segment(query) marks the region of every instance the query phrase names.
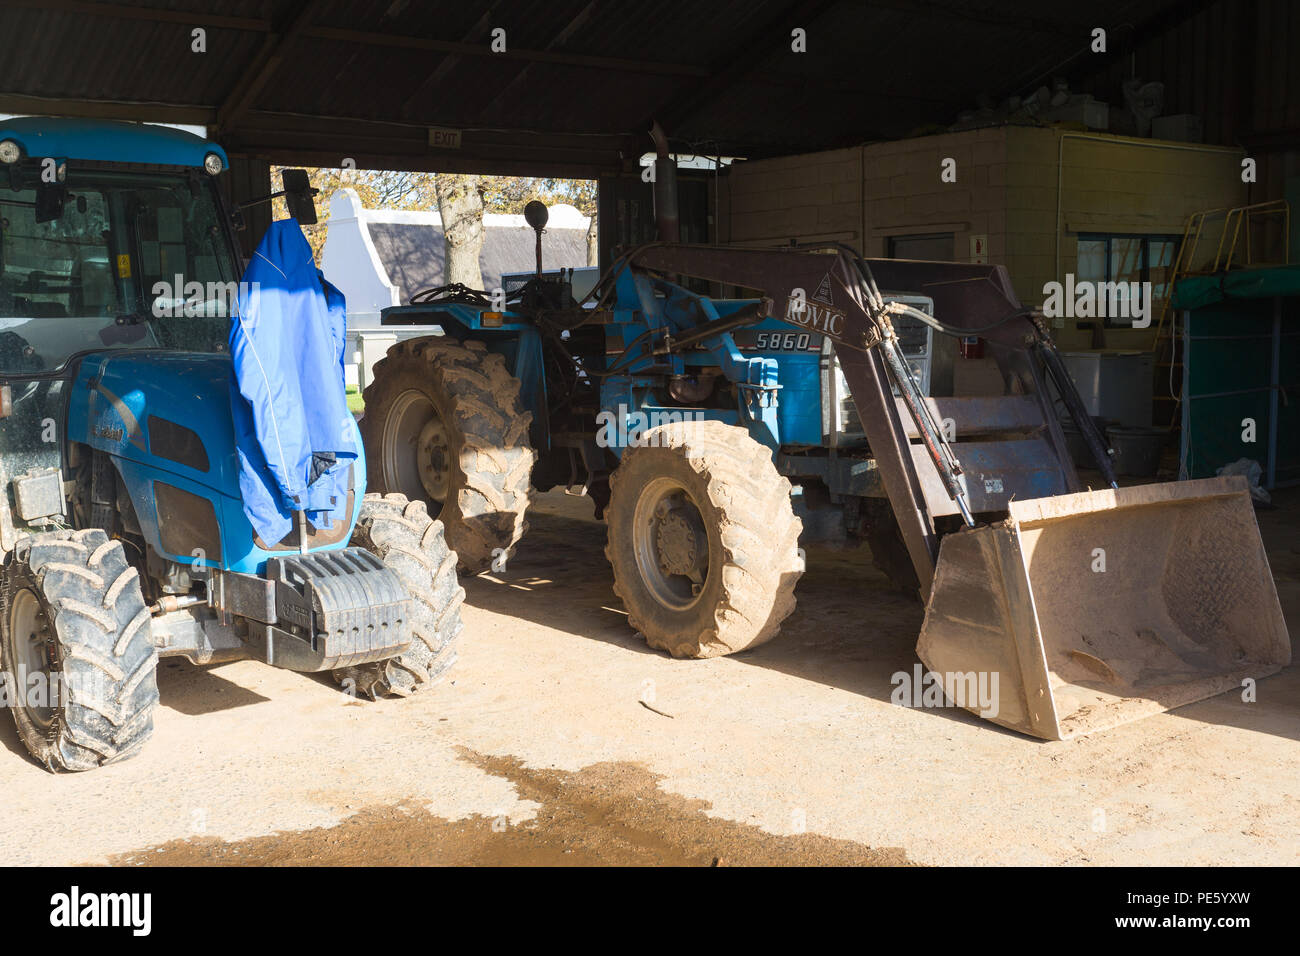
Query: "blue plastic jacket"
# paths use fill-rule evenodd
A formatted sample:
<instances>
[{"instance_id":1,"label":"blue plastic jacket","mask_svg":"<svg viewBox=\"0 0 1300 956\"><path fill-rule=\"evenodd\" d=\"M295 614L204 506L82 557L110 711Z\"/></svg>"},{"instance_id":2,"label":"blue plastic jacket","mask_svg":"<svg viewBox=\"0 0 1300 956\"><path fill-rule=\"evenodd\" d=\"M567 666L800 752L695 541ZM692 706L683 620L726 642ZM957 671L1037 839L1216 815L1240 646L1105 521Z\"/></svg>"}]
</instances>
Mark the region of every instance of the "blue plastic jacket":
<instances>
[{"instance_id":1,"label":"blue plastic jacket","mask_svg":"<svg viewBox=\"0 0 1300 956\"><path fill-rule=\"evenodd\" d=\"M346 324L344 296L321 276L315 266L309 244L294 218L271 223L244 275L229 338L236 387L230 393L244 513L263 542L270 546L282 540L295 524L293 513L302 509L316 527L329 528L334 520L350 520L346 511L349 471L358 454L353 420L346 406L343 364Z\"/></svg>"}]
</instances>

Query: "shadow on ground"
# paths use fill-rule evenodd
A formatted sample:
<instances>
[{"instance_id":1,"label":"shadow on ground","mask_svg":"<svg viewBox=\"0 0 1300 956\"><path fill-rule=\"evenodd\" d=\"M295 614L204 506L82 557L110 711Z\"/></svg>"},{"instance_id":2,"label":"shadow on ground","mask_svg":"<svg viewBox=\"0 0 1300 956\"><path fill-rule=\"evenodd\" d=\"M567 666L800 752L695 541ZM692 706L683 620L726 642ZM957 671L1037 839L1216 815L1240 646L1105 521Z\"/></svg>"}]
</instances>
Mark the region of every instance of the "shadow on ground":
<instances>
[{"instance_id":1,"label":"shadow on ground","mask_svg":"<svg viewBox=\"0 0 1300 956\"><path fill-rule=\"evenodd\" d=\"M843 551L812 549L807 556L807 570L798 583L798 606L772 641L730 659L889 703L896 688L890 677L899 671L910 676L917 661L915 646L924 615L920 603L894 590L887 578L873 567L869 550L864 547ZM530 529L515 557L502 572L463 579L467 603L587 639L611 644L635 653L661 655L628 625L626 614L612 588L612 576L604 554L606 527L593 519L589 501L557 495L543 495L529 517ZM927 716L967 723L985 723L961 709L943 708L923 711ZM997 733L1011 733L987 723Z\"/></svg>"},{"instance_id":2,"label":"shadow on ground","mask_svg":"<svg viewBox=\"0 0 1300 956\"><path fill-rule=\"evenodd\" d=\"M196 666L181 658L168 658L159 661L158 682L161 705L189 716L199 716L265 702L269 699L240 685L227 680L213 669L222 665Z\"/></svg>"},{"instance_id":3,"label":"shadow on ground","mask_svg":"<svg viewBox=\"0 0 1300 956\"><path fill-rule=\"evenodd\" d=\"M890 678L900 672L910 675L918 661L914 648L925 615L921 604L894 590L872 563L866 546L848 551L809 549L806 572L798 584L798 606L772 641L732 659L888 703L897 688ZM544 494L530 517L530 531L505 571L464 581L468 603L588 639L612 644L636 653L659 654L628 626L626 616L612 589L612 576L604 555L605 527L594 519L588 500ZM1180 717L1300 740L1300 667L1294 664L1277 675L1257 681L1255 702L1243 701L1241 693L1231 692L1177 709ZM1276 508L1258 513L1293 646L1300 628L1300 488L1275 493ZM992 732L1017 735L957 708L926 708L925 716L984 726Z\"/></svg>"}]
</instances>

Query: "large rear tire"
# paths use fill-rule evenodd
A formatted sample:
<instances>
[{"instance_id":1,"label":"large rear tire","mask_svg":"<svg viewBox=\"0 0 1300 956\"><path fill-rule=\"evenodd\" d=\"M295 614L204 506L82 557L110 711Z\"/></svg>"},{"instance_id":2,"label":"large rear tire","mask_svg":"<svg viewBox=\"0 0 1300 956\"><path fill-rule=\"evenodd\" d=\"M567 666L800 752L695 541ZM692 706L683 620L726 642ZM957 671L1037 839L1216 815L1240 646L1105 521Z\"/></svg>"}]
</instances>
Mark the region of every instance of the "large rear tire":
<instances>
[{"instance_id":1,"label":"large rear tire","mask_svg":"<svg viewBox=\"0 0 1300 956\"><path fill-rule=\"evenodd\" d=\"M463 628L461 609L465 594L456 577L456 553L448 548L441 522L430 518L424 503L398 494L366 494L351 543L372 552L401 579L412 599L412 640L407 650L397 657L384 661L334 670L336 681L371 699L393 696L407 697L437 682L457 660L455 643Z\"/></svg>"},{"instance_id":2,"label":"large rear tire","mask_svg":"<svg viewBox=\"0 0 1300 956\"><path fill-rule=\"evenodd\" d=\"M504 564L527 529L526 514L531 495L530 473L537 456L527 440L532 415L521 408L520 383L507 371L503 358L478 341L461 342L445 337L429 337L397 343L374 368L374 379L364 392L365 414L360 425L367 453L369 487L372 491L398 493L426 503L431 514L443 523L449 545L457 552L462 572L479 573Z\"/></svg>"},{"instance_id":3,"label":"large rear tire","mask_svg":"<svg viewBox=\"0 0 1300 956\"><path fill-rule=\"evenodd\" d=\"M8 558L3 573L4 604L0 619L0 634L6 694L22 740L35 759L52 771L86 771L136 754L153 733L153 711L158 700L156 677L157 656L151 633L151 617L142 597L137 571L128 564L120 542L110 541L101 529L39 533L21 538Z\"/></svg>"},{"instance_id":4,"label":"large rear tire","mask_svg":"<svg viewBox=\"0 0 1300 956\"><path fill-rule=\"evenodd\" d=\"M613 570L615 591L627 609L630 623L644 635L648 643L677 657L713 657L745 650L773 638L795 606L794 588L804 566L797 542L802 525L791 509L789 481L776 472L770 452L737 426L710 421L667 424L644 432L644 444L627 448L611 479L606 555Z\"/></svg>"}]
</instances>

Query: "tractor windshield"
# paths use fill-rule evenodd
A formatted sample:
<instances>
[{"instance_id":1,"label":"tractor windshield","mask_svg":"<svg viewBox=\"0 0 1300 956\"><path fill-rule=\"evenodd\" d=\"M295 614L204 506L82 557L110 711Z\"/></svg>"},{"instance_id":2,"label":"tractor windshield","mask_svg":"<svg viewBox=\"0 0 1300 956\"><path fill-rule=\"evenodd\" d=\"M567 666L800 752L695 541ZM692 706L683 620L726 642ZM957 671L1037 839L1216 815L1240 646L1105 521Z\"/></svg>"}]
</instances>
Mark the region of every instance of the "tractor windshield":
<instances>
[{"instance_id":1,"label":"tractor windshield","mask_svg":"<svg viewBox=\"0 0 1300 956\"><path fill-rule=\"evenodd\" d=\"M0 169L0 375L38 374L59 369L76 352L100 348L158 348L208 352L224 349L238 276L210 177L185 171L135 171L69 164L60 183L35 161Z\"/></svg>"}]
</instances>

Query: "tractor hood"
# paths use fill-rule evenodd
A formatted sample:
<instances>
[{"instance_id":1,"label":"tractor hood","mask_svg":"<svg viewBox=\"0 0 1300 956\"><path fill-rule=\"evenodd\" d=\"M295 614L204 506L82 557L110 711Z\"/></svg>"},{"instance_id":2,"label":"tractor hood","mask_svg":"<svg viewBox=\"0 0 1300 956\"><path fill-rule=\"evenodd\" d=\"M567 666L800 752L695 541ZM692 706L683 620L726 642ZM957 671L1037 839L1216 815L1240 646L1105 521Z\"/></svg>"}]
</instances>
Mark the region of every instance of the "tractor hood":
<instances>
[{"instance_id":1,"label":"tractor hood","mask_svg":"<svg viewBox=\"0 0 1300 956\"><path fill-rule=\"evenodd\" d=\"M225 354L116 349L83 357L68 385L68 439L112 456L129 495L144 538L160 555L175 560L200 563L247 573L261 573L267 558L286 547L278 538L261 538L245 514L240 450L231 405L236 386L232 359ZM307 544L312 551L346 547L365 489L364 465L342 469L344 505L332 522L312 526ZM209 514L215 526L204 536L201 514ZM354 421L351 427L353 441L360 446L360 436Z\"/></svg>"},{"instance_id":2,"label":"tractor hood","mask_svg":"<svg viewBox=\"0 0 1300 956\"><path fill-rule=\"evenodd\" d=\"M149 350L116 350L86 357L79 366L70 397L70 437L115 456L181 475L224 495L239 499L239 478L229 397L233 382L230 356Z\"/></svg>"}]
</instances>

